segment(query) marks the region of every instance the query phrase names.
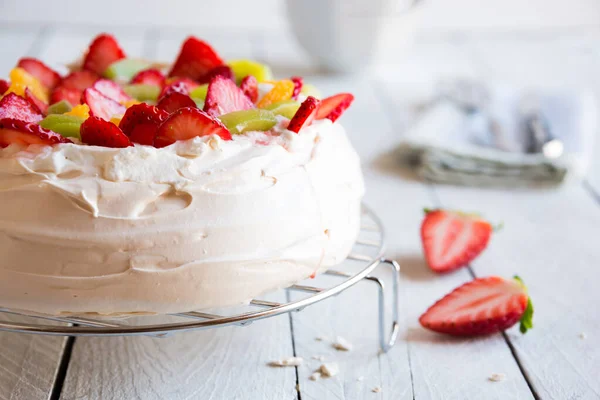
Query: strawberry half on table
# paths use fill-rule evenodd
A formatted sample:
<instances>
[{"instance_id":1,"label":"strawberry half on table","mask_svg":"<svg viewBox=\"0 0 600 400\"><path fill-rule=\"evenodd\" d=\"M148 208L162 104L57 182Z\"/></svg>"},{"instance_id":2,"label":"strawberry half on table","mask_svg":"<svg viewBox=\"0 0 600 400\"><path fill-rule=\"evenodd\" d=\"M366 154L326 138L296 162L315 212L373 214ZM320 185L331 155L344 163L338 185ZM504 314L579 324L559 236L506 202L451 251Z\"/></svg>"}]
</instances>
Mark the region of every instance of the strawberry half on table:
<instances>
[{"instance_id":1,"label":"strawberry half on table","mask_svg":"<svg viewBox=\"0 0 600 400\"><path fill-rule=\"evenodd\" d=\"M533 327L533 306L525 286L520 278L516 276L512 280L494 276L482 278L478 278L459 287L438 301L425 312L419 319L420 324L427 329L441 333L458 336L473 336L489 334L505 330L520 322L520 330L523 334Z\"/></svg>"},{"instance_id":2,"label":"strawberry half on table","mask_svg":"<svg viewBox=\"0 0 600 400\"><path fill-rule=\"evenodd\" d=\"M491 236L493 229L492 225L478 215L440 209L431 210L425 209L426 214L421 226L421 236L424 253L427 263L432 270L439 273L449 272L467 265L474 259L486 248Z\"/></svg>"}]
</instances>

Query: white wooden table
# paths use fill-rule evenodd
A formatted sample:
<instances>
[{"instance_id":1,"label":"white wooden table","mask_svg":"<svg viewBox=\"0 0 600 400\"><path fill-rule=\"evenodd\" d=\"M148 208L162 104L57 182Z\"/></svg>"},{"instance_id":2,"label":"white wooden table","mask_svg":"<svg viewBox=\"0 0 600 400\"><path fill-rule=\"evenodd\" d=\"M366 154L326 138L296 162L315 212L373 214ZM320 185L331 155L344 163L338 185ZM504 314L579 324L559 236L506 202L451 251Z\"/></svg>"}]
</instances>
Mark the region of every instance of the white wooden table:
<instances>
[{"instance_id":1,"label":"white wooden table","mask_svg":"<svg viewBox=\"0 0 600 400\"><path fill-rule=\"evenodd\" d=\"M186 333L163 339L143 337L87 338L72 339L0 333L0 399L304 399L600 399L600 163L599 156L584 182L552 190L493 190L431 185L407 178L391 167L387 156L413 118L412 104L441 76L458 75L545 86L589 87L600 93L600 33L592 29L539 34L458 34L445 37L421 37L410 54L398 65L387 65L368 77L327 77L317 74L287 33L196 31L120 27L113 30L130 55L172 60L183 38L191 32L212 42L225 58L249 57L269 62L279 75L304 74L326 94L344 91L355 93L356 103L342 120L363 161L367 187L366 202L383 218L389 239L388 256L401 262L401 331L397 345L387 354L378 353L375 289L361 283L341 295L294 314L265 320L244 328L236 327ZM498 275L511 276L517 272L527 282L536 307L535 328L523 337L514 328L505 334L470 340L446 338L421 329L417 317L435 300L473 276ZM418 230L424 205L476 210L496 221L505 221L504 231L494 237L488 250L468 268L442 277L429 272L422 260ZM5 76L18 58L28 54L56 64L74 59L99 29L88 26L44 26L36 30L29 24L4 24L0 29L0 75ZM318 354L340 364L339 376L314 382L307 378L320 363L310 357ZM326 342L315 341L315 337L341 335L354 344L353 352L337 352ZM295 355L305 358L305 364L297 368L269 368L266 362ZM489 382L491 373L506 373L504 382ZM380 394L371 390L381 386Z\"/></svg>"}]
</instances>

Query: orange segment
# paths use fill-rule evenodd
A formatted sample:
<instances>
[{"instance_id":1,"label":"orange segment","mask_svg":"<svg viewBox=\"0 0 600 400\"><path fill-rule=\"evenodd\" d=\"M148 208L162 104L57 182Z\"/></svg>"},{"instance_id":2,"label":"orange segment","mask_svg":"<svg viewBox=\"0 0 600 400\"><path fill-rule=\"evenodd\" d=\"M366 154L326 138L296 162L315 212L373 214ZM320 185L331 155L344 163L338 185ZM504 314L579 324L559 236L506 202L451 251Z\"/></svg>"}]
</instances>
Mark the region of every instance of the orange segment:
<instances>
[{"instance_id":1,"label":"orange segment","mask_svg":"<svg viewBox=\"0 0 600 400\"><path fill-rule=\"evenodd\" d=\"M11 92L24 97L25 88L28 88L34 96L46 103L49 103L49 94L48 89L41 84L39 80L22 68L15 68L11 70L9 75L11 83L7 93Z\"/></svg>"},{"instance_id":2,"label":"orange segment","mask_svg":"<svg viewBox=\"0 0 600 400\"><path fill-rule=\"evenodd\" d=\"M132 100L129 100L122 102L122 105L128 108L134 105L142 103L142 102L135 99L130 99Z\"/></svg>"},{"instance_id":3,"label":"orange segment","mask_svg":"<svg viewBox=\"0 0 600 400\"><path fill-rule=\"evenodd\" d=\"M119 126L120 123L123 116L121 115L117 116L113 116L110 120L110 122L111 122L117 126Z\"/></svg>"},{"instance_id":4,"label":"orange segment","mask_svg":"<svg viewBox=\"0 0 600 400\"><path fill-rule=\"evenodd\" d=\"M76 105L72 110L64 114L64 115L68 115L80 117L85 119L89 118L89 114L90 110L87 104L79 104L81 105Z\"/></svg>"},{"instance_id":5,"label":"orange segment","mask_svg":"<svg viewBox=\"0 0 600 400\"><path fill-rule=\"evenodd\" d=\"M294 83L290 80L281 80L276 82L273 88L258 102L257 107L264 108L276 102L287 100L291 99L294 89Z\"/></svg>"}]
</instances>

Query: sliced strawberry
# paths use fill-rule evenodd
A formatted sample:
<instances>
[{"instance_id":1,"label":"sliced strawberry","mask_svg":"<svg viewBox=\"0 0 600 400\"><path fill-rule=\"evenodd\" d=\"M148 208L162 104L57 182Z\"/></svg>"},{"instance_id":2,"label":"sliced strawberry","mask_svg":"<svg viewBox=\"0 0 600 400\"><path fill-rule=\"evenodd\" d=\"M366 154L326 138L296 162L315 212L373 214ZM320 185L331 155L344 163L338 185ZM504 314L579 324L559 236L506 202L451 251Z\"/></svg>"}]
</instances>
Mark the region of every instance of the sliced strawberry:
<instances>
[{"instance_id":1,"label":"sliced strawberry","mask_svg":"<svg viewBox=\"0 0 600 400\"><path fill-rule=\"evenodd\" d=\"M61 79L60 75L55 71L39 60L34 58L21 58L16 66L22 68L40 81L40 83L50 90L57 86L60 83Z\"/></svg>"},{"instance_id":2,"label":"sliced strawberry","mask_svg":"<svg viewBox=\"0 0 600 400\"><path fill-rule=\"evenodd\" d=\"M161 87L164 85L165 77L161 71L157 69L148 69L138 72L132 79L130 83L135 84L144 84L153 85Z\"/></svg>"},{"instance_id":3,"label":"sliced strawberry","mask_svg":"<svg viewBox=\"0 0 600 400\"><path fill-rule=\"evenodd\" d=\"M101 79L94 83L93 88L95 89L104 95L114 100L119 103L124 103L133 99L123 91L119 85L114 82L110 80L105 79Z\"/></svg>"},{"instance_id":4,"label":"sliced strawberry","mask_svg":"<svg viewBox=\"0 0 600 400\"><path fill-rule=\"evenodd\" d=\"M169 74L170 78L171 76L186 77L195 80L199 80L214 68L224 64L223 60L219 56L213 48L205 42L194 37L188 37L185 41L175 62Z\"/></svg>"},{"instance_id":5,"label":"sliced strawberry","mask_svg":"<svg viewBox=\"0 0 600 400\"><path fill-rule=\"evenodd\" d=\"M93 88L87 88L82 95L82 103L87 104L90 109L90 115L95 116L108 121L115 115L122 115L126 110L126 108L117 102L105 96L97 90Z\"/></svg>"},{"instance_id":6,"label":"sliced strawberry","mask_svg":"<svg viewBox=\"0 0 600 400\"><path fill-rule=\"evenodd\" d=\"M10 86L10 84L8 81L1 79L0 80L0 95L2 95L7 91Z\"/></svg>"},{"instance_id":7,"label":"sliced strawberry","mask_svg":"<svg viewBox=\"0 0 600 400\"><path fill-rule=\"evenodd\" d=\"M52 104L62 101L60 100L65 100L69 102L73 106L79 104L80 102L82 92L78 89L74 88L70 88L59 85L52 92L50 98L50 104Z\"/></svg>"},{"instance_id":8,"label":"sliced strawberry","mask_svg":"<svg viewBox=\"0 0 600 400\"><path fill-rule=\"evenodd\" d=\"M353 95L349 93L342 93L324 99L321 101L321 105L317 114L316 119L320 119L327 118L334 122L339 118L346 109L350 106L354 99Z\"/></svg>"},{"instance_id":9,"label":"sliced strawberry","mask_svg":"<svg viewBox=\"0 0 600 400\"><path fill-rule=\"evenodd\" d=\"M9 93L0 100L0 118L3 119L8 118L23 121L23 122L36 123L42 120L43 116L39 108L26 99L14 93Z\"/></svg>"},{"instance_id":10,"label":"sliced strawberry","mask_svg":"<svg viewBox=\"0 0 600 400\"><path fill-rule=\"evenodd\" d=\"M320 101L312 96L308 96L306 100L302 103L296 113L292 118L289 123L287 129L296 133L298 133L304 127L310 125L315 118L320 107Z\"/></svg>"},{"instance_id":11,"label":"sliced strawberry","mask_svg":"<svg viewBox=\"0 0 600 400\"><path fill-rule=\"evenodd\" d=\"M124 134L120 128L113 123L97 117L91 116L83 122L80 129L80 133L82 142L90 145L115 148L123 148L133 146L129 138Z\"/></svg>"},{"instance_id":12,"label":"sliced strawberry","mask_svg":"<svg viewBox=\"0 0 600 400\"><path fill-rule=\"evenodd\" d=\"M215 134L226 140L232 140L230 132L219 120L196 108L182 108L171 115L159 128L155 141L155 147L164 147L174 143L179 140L187 140L196 137L201 137Z\"/></svg>"},{"instance_id":13,"label":"sliced strawberry","mask_svg":"<svg viewBox=\"0 0 600 400\"><path fill-rule=\"evenodd\" d=\"M81 92L88 88L93 86L95 82L101 79L99 75L91 71L84 70L80 71L76 71L72 72L68 75L60 82L60 86L77 89Z\"/></svg>"},{"instance_id":14,"label":"sliced strawberry","mask_svg":"<svg viewBox=\"0 0 600 400\"><path fill-rule=\"evenodd\" d=\"M294 83L294 88L293 92L292 97L293 100L297 100L299 95L301 92L303 85L303 78L298 76L294 76L289 79Z\"/></svg>"},{"instance_id":15,"label":"sliced strawberry","mask_svg":"<svg viewBox=\"0 0 600 400\"><path fill-rule=\"evenodd\" d=\"M167 112L170 114L182 108L188 107L195 108L197 107L195 102L187 95L180 93L176 92L172 92L160 98L160 99L157 105L158 108Z\"/></svg>"},{"instance_id":16,"label":"sliced strawberry","mask_svg":"<svg viewBox=\"0 0 600 400\"><path fill-rule=\"evenodd\" d=\"M30 123L20 120L12 118L2 118L0 121L0 147L6 147L12 144L17 144L27 146L31 144L51 145L61 143L71 143L71 141L52 131L45 129L34 123Z\"/></svg>"},{"instance_id":17,"label":"sliced strawberry","mask_svg":"<svg viewBox=\"0 0 600 400\"><path fill-rule=\"evenodd\" d=\"M101 34L96 37L90 45L83 62L83 69L92 71L99 75L103 75L109 65L115 62L126 57L124 52L114 37L114 36L107 34Z\"/></svg>"},{"instance_id":18,"label":"sliced strawberry","mask_svg":"<svg viewBox=\"0 0 600 400\"><path fill-rule=\"evenodd\" d=\"M241 89L236 86L235 82L221 76L216 76L209 84L205 101L204 111L213 116L217 116L235 111L244 110L254 108L254 105Z\"/></svg>"},{"instance_id":19,"label":"sliced strawberry","mask_svg":"<svg viewBox=\"0 0 600 400\"><path fill-rule=\"evenodd\" d=\"M255 104L258 99L258 82L256 78L252 75L248 75L243 78L240 84L240 88L245 95Z\"/></svg>"},{"instance_id":20,"label":"sliced strawberry","mask_svg":"<svg viewBox=\"0 0 600 400\"><path fill-rule=\"evenodd\" d=\"M29 89L30 88L25 88L24 94L25 99L31 103L35 108L39 110L41 114L45 115L47 114L48 104L41 100L36 97Z\"/></svg>"},{"instance_id":21,"label":"sliced strawberry","mask_svg":"<svg viewBox=\"0 0 600 400\"><path fill-rule=\"evenodd\" d=\"M431 269L436 272L448 272L466 265L478 256L487 246L493 229L490 223L475 215L439 209L428 211L422 223L421 230L421 237L426 260Z\"/></svg>"},{"instance_id":22,"label":"sliced strawberry","mask_svg":"<svg viewBox=\"0 0 600 400\"><path fill-rule=\"evenodd\" d=\"M154 145L154 139L160 125L169 117L169 113L154 106L144 103L140 103L132 106L128 108L120 122L119 127L130 139L133 142L146 145Z\"/></svg>"},{"instance_id":23,"label":"sliced strawberry","mask_svg":"<svg viewBox=\"0 0 600 400\"><path fill-rule=\"evenodd\" d=\"M233 80L235 79L234 74L232 70L229 66L225 65L221 65L212 69L205 75L198 79L198 83L203 84L208 83L216 76L221 76L228 79Z\"/></svg>"},{"instance_id":24,"label":"sliced strawberry","mask_svg":"<svg viewBox=\"0 0 600 400\"><path fill-rule=\"evenodd\" d=\"M518 276L512 280L508 280L495 276L483 278L478 278L459 287L434 304L420 317L419 322L423 327L437 332L460 336L471 336L488 334L508 329L519 321L521 321L520 331L523 333L532 328L533 307L524 285Z\"/></svg>"},{"instance_id":25,"label":"sliced strawberry","mask_svg":"<svg viewBox=\"0 0 600 400\"><path fill-rule=\"evenodd\" d=\"M166 80L166 83L159 97L160 98L170 93L175 92L187 95L195 88L199 85L194 81L190 79L186 78L175 78L177 79Z\"/></svg>"}]
</instances>

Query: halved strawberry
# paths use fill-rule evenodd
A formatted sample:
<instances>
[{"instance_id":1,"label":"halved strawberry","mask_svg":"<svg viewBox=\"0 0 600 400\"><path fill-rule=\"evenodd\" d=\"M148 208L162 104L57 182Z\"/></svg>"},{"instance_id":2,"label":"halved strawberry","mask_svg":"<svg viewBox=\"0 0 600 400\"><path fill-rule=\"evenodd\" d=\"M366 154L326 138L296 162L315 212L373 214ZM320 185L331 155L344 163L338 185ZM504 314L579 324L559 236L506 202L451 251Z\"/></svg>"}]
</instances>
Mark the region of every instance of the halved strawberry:
<instances>
[{"instance_id":1,"label":"halved strawberry","mask_svg":"<svg viewBox=\"0 0 600 400\"><path fill-rule=\"evenodd\" d=\"M0 80L0 95L2 95L7 91L10 86L10 84L8 81L1 79Z\"/></svg>"},{"instance_id":2,"label":"halved strawberry","mask_svg":"<svg viewBox=\"0 0 600 400\"><path fill-rule=\"evenodd\" d=\"M306 100L302 103L297 111L290 121L287 129L296 133L297 133L304 127L310 125L315 118L320 108L320 101L312 96L308 96Z\"/></svg>"},{"instance_id":3,"label":"halved strawberry","mask_svg":"<svg viewBox=\"0 0 600 400\"><path fill-rule=\"evenodd\" d=\"M86 89L93 86L95 82L101 79L99 75L91 71L82 70L72 72L68 75L61 81L59 86L70 88L78 89L81 93Z\"/></svg>"},{"instance_id":4,"label":"halved strawberry","mask_svg":"<svg viewBox=\"0 0 600 400\"><path fill-rule=\"evenodd\" d=\"M18 120L31 123L37 123L43 119L42 113L39 108L26 99L14 93L9 93L0 100L0 118L4 119L7 118Z\"/></svg>"},{"instance_id":5,"label":"halved strawberry","mask_svg":"<svg viewBox=\"0 0 600 400\"><path fill-rule=\"evenodd\" d=\"M135 84L144 84L153 85L161 87L164 85L165 77L161 71L157 69L148 69L138 72L132 79L130 83Z\"/></svg>"},{"instance_id":6,"label":"halved strawberry","mask_svg":"<svg viewBox=\"0 0 600 400\"><path fill-rule=\"evenodd\" d=\"M129 138L124 134L120 128L111 122L105 120L94 116L91 116L83 122L80 129L80 133L82 142L90 145L115 148L123 148L133 146Z\"/></svg>"},{"instance_id":7,"label":"halved strawberry","mask_svg":"<svg viewBox=\"0 0 600 400\"><path fill-rule=\"evenodd\" d=\"M44 115L48 114L47 113L47 110L49 105L43 101L39 99L31 92L29 88L25 88L24 95L25 99L28 101Z\"/></svg>"},{"instance_id":8,"label":"halved strawberry","mask_svg":"<svg viewBox=\"0 0 600 400\"><path fill-rule=\"evenodd\" d=\"M196 108L196 103L187 95L180 93L176 92L172 92L160 98L157 104L158 108L167 112L170 114L178 110L178 109L187 107Z\"/></svg>"},{"instance_id":9,"label":"halved strawberry","mask_svg":"<svg viewBox=\"0 0 600 400\"><path fill-rule=\"evenodd\" d=\"M61 77L58 73L39 60L34 58L21 58L16 66L22 68L30 74L39 80L42 85L51 90L60 83Z\"/></svg>"},{"instance_id":10,"label":"halved strawberry","mask_svg":"<svg viewBox=\"0 0 600 400\"><path fill-rule=\"evenodd\" d=\"M213 116L217 116L235 111L244 110L254 108L254 105L241 89L237 87L234 81L217 75L209 84L205 101L204 111Z\"/></svg>"},{"instance_id":11,"label":"halved strawberry","mask_svg":"<svg viewBox=\"0 0 600 400\"><path fill-rule=\"evenodd\" d=\"M240 88L245 95L255 104L258 99L258 82L256 78L252 75L248 75L243 78L240 84Z\"/></svg>"},{"instance_id":12,"label":"halved strawberry","mask_svg":"<svg viewBox=\"0 0 600 400\"><path fill-rule=\"evenodd\" d=\"M523 333L532 328L533 307L525 286L519 277L512 280L508 280L495 276L483 278L478 278L459 287L431 306L418 320L423 327L437 332L460 336L472 336L489 334L507 329L520 321L520 331Z\"/></svg>"},{"instance_id":13,"label":"halved strawberry","mask_svg":"<svg viewBox=\"0 0 600 400\"><path fill-rule=\"evenodd\" d=\"M90 109L90 115L98 117L108 121L115 115L122 115L126 110L126 108L117 102L105 96L97 90L93 88L88 88L83 92L82 99L82 103L87 104Z\"/></svg>"},{"instance_id":14,"label":"halved strawberry","mask_svg":"<svg viewBox=\"0 0 600 400\"><path fill-rule=\"evenodd\" d=\"M12 144L18 144L26 146L33 144L51 145L61 143L71 143L70 140L52 131L45 129L34 123L31 123L12 118L2 118L0 121L0 147L6 147Z\"/></svg>"},{"instance_id":15,"label":"halved strawberry","mask_svg":"<svg viewBox=\"0 0 600 400\"><path fill-rule=\"evenodd\" d=\"M94 83L93 88L95 89L104 95L114 100L119 103L123 103L132 100L132 98L124 92L119 85L114 82L110 80L105 79L101 79Z\"/></svg>"},{"instance_id":16,"label":"halved strawberry","mask_svg":"<svg viewBox=\"0 0 600 400\"><path fill-rule=\"evenodd\" d=\"M421 237L426 260L431 269L436 272L448 272L466 265L478 256L487 246L493 229L491 224L477 215L439 209L437 210L426 210L426 214L421 227Z\"/></svg>"},{"instance_id":17,"label":"halved strawberry","mask_svg":"<svg viewBox=\"0 0 600 400\"><path fill-rule=\"evenodd\" d=\"M350 106L354 99L353 95L349 93L342 93L324 99L321 101L321 105L317 114L316 119L320 119L327 118L334 122L339 118L346 109Z\"/></svg>"},{"instance_id":18,"label":"halved strawberry","mask_svg":"<svg viewBox=\"0 0 600 400\"><path fill-rule=\"evenodd\" d=\"M214 134L219 136L225 140L232 140L231 134L228 130L219 120L196 108L182 108L174 113L160 126L155 139L155 147L164 147L174 143L179 140L187 140L196 137L201 137Z\"/></svg>"},{"instance_id":19,"label":"halved strawberry","mask_svg":"<svg viewBox=\"0 0 600 400\"><path fill-rule=\"evenodd\" d=\"M105 33L97 36L90 45L83 62L83 69L92 71L99 75L103 75L108 66L117 61L126 57L124 52L114 37L114 36Z\"/></svg>"},{"instance_id":20,"label":"halved strawberry","mask_svg":"<svg viewBox=\"0 0 600 400\"><path fill-rule=\"evenodd\" d=\"M198 79L198 83L203 84L208 83L216 76L221 76L228 79L233 80L235 79L234 74L231 68L227 65L221 65L212 69L206 74Z\"/></svg>"},{"instance_id":21,"label":"halved strawberry","mask_svg":"<svg viewBox=\"0 0 600 400\"><path fill-rule=\"evenodd\" d=\"M60 85L54 89L51 94L50 99L50 104L52 104L62 101L60 100L65 100L69 102L73 106L79 104L80 102L82 92L78 89L74 88L69 88Z\"/></svg>"},{"instance_id":22,"label":"halved strawberry","mask_svg":"<svg viewBox=\"0 0 600 400\"><path fill-rule=\"evenodd\" d=\"M165 84L160 94L159 98L171 93L175 92L187 95L195 88L199 85L194 81L190 79L186 78L176 78L174 79L166 79Z\"/></svg>"},{"instance_id":23,"label":"halved strawberry","mask_svg":"<svg viewBox=\"0 0 600 400\"><path fill-rule=\"evenodd\" d=\"M205 42L194 37L188 37L185 41L175 62L169 74L170 77L176 76L181 77L187 77L194 80L199 80L214 68L223 65L223 61L212 47Z\"/></svg>"},{"instance_id":24,"label":"halved strawberry","mask_svg":"<svg viewBox=\"0 0 600 400\"><path fill-rule=\"evenodd\" d=\"M297 100L303 86L303 78L298 76L294 76L289 79L294 83L294 88L293 92L292 97L293 100Z\"/></svg>"},{"instance_id":25,"label":"halved strawberry","mask_svg":"<svg viewBox=\"0 0 600 400\"><path fill-rule=\"evenodd\" d=\"M169 117L169 113L154 106L145 103L141 103L132 106L127 109L119 124L120 129L130 138L132 142L147 145L154 145L154 140L159 126Z\"/></svg>"}]
</instances>

